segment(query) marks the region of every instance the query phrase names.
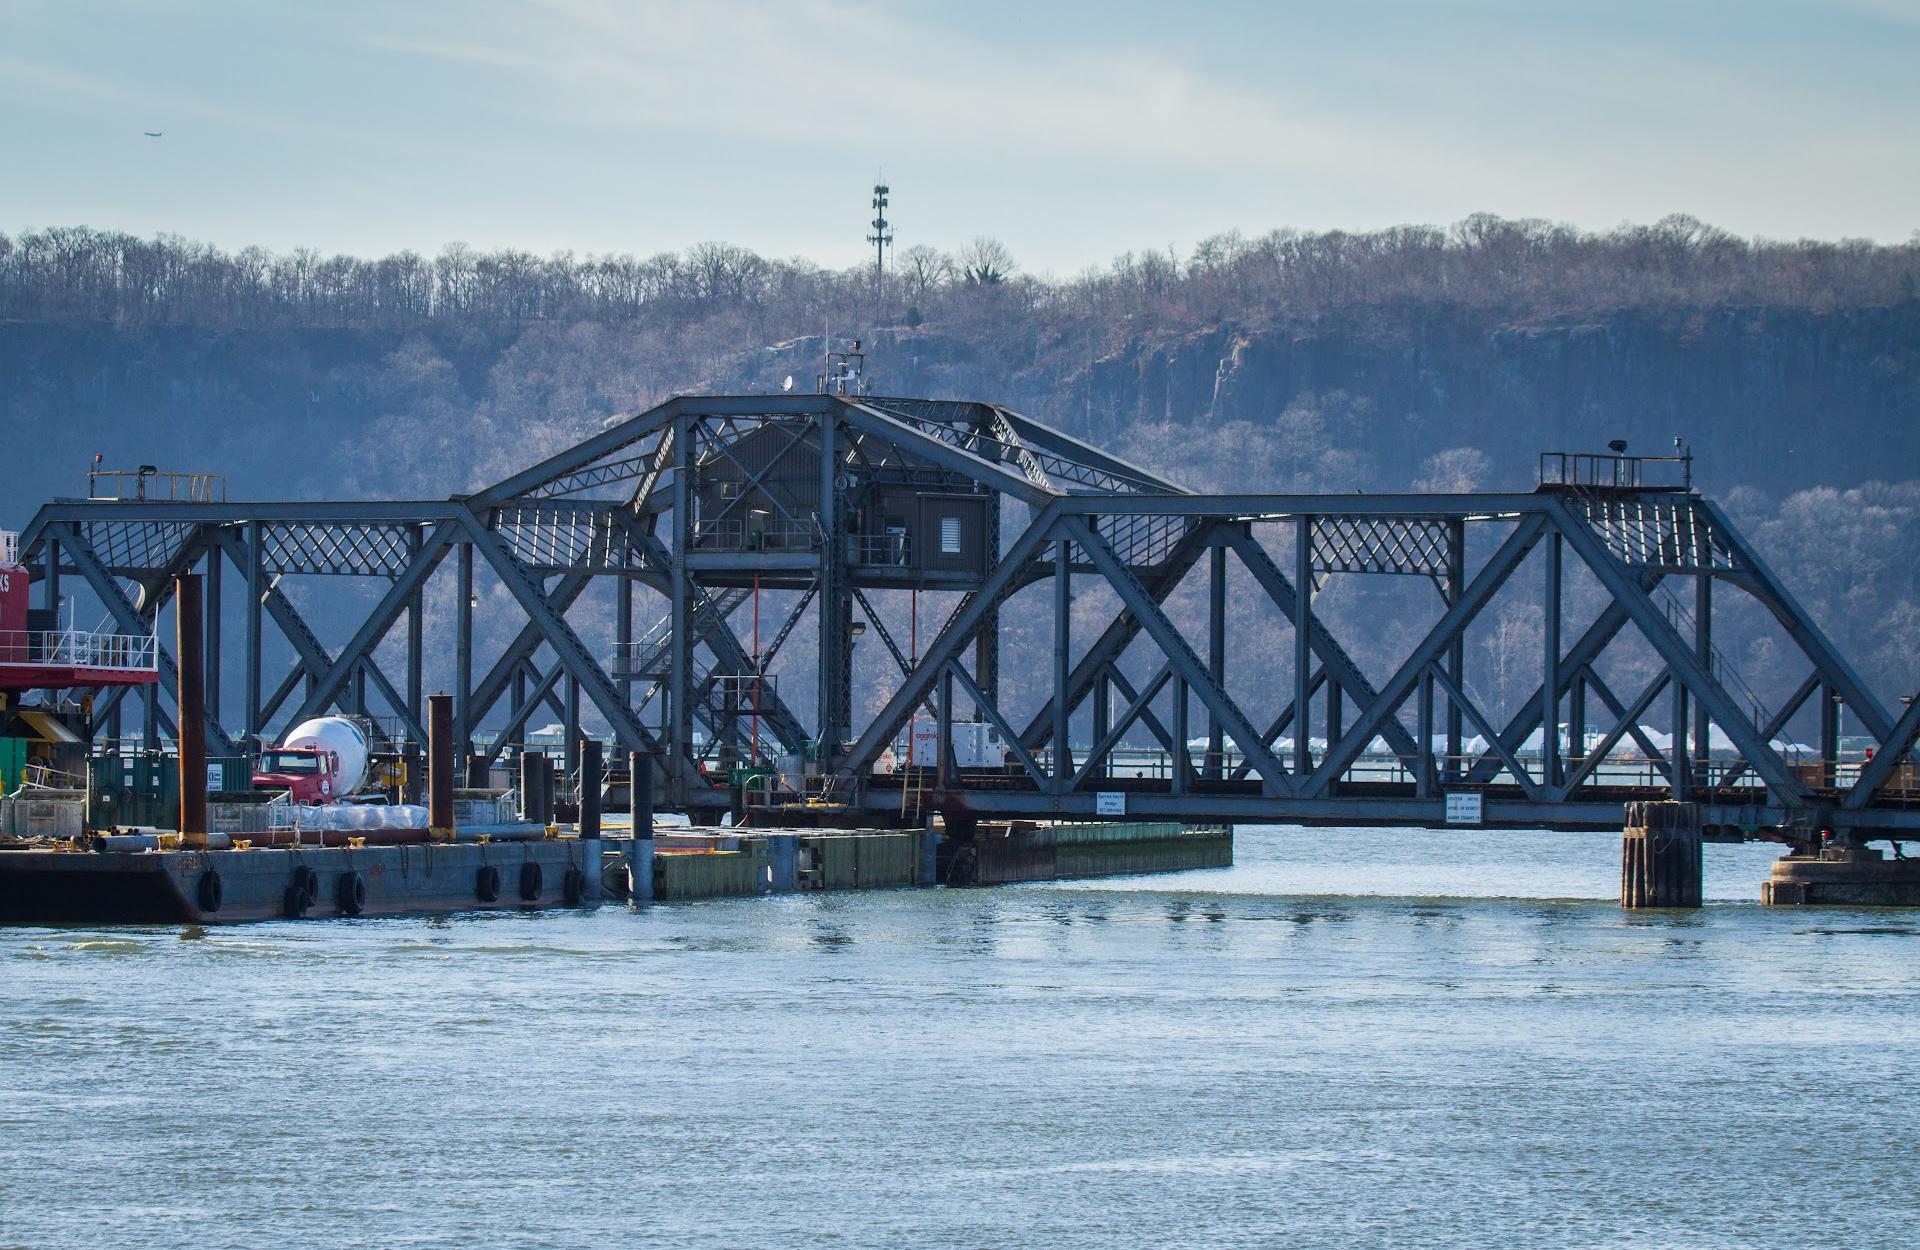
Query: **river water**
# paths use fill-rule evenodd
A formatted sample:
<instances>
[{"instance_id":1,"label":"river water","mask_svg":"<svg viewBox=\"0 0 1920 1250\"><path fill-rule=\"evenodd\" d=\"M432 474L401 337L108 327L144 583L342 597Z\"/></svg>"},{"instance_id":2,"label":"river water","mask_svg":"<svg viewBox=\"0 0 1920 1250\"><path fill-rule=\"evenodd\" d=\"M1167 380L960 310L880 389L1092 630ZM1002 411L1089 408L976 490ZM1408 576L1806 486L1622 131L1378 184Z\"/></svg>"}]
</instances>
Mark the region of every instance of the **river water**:
<instances>
[{"instance_id":1,"label":"river water","mask_svg":"<svg viewBox=\"0 0 1920 1250\"><path fill-rule=\"evenodd\" d=\"M1920 1101L1912 1085L1920 1022L1920 912L1762 909L1755 902L1773 847L1708 847L1708 907L1694 913L1622 914L1617 899L1617 837L1244 828L1234 869L1079 884L734 900L581 913L267 924L218 930L0 930L0 1247L1073 1246L1874 1247L1914 1244L1920 1198Z\"/></svg>"}]
</instances>

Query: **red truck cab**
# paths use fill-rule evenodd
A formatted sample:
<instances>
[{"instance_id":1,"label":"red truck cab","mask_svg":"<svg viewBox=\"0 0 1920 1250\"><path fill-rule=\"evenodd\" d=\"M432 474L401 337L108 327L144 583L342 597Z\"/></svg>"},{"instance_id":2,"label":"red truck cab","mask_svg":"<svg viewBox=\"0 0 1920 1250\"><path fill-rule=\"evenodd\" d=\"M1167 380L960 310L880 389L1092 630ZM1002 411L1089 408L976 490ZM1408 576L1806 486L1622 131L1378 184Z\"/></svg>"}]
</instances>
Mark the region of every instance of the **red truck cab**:
<instances>
[{"instance_id":1,"label":"red truck cab","mask_svg":"<svg viewBox=\"0 0 1920 1250\"><path fill-rule=\"evenodd\" d=\"M253 789L290 793L293 802L304 804L321 804L334 802L333 779L339 769L335 754L312 747L280 747L264 751L259 758L253 778Z\"/></svg>"}]
</instances>

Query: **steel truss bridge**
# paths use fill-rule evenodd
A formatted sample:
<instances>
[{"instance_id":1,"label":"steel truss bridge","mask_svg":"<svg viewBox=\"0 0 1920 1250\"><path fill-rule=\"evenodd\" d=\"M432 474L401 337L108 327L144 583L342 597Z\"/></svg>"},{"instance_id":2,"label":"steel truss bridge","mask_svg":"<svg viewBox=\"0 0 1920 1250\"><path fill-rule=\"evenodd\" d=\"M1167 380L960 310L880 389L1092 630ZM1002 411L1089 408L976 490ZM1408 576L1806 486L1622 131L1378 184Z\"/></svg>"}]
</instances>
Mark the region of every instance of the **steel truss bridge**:
<instances>
[{"instance_id":1,"label":"steel truss bridge","mask_svg":"<svg viewBox=\"0 0 1920 1250\"><path fill-rule=\"evenodd\" d=\"M1701 802L1708 825L1806 838L1821 827L1865 837L1920 836L1911 752L1920 727L1920 701L1883 704L1720 509L1668 463L1613 455L1549 458L1536 492L1453 494L1198 494L993 404L828 395L676 397L478 493L436 501L221 502L203 498L54 500L38 509L20 542L44 603L91 597L124 633L153 633L177 573L203 571L208 589L205 727L211 754L239 754L298 719L336 709L375 717L395 739L422 741L427 670L453 688L457 738L491 761L523 740L533 717L554 714L576 738L584 715L657 767L663 807L724 805L727 792L711 766L782 755L813 759L815 802L876 817L910 807L998 815L1091 815L1123 802L1127 814L1247 822L1443 823L1448 794L1479 794L1485 824L1618 829L1628 800L1675 797ZM906 568L898 534L874 547L870 492L905 487L987 501L981 558L965 569ZM1334 577L1421 578L1430 610L1369 621L1364 630L1395 630L1402 659L1370 673L1315 607ZM1736 677L1713 643L1717 596L1755 600L1778 626L1798 684L1769 707ZM1499 713L1476 695L1468 664L1505 596L1537 607L1540 634L1526 658L1534 695ZM962 715L993 726L1004 752L994 768L960 768L951 729ZM167 654L141 712L150 746L172 736L178 676ZM935 726L935 759L886 776L873 770L912 722ZM1879 744L1869 763L1839 767L1841 717ZM95 691L95 726L117 736L126 690ZM1148 743L1160 753L1163 776L1127 776L1117 762ZM223 690L222 647L243 649L241 691ZM1646 761L1644 775L1624 781L1610 762L1628 747ZM1794 726L1820 741L1810 763L1780 740ZM1000 675L1015 648L1021 673L1047 675L1005 690ZM701 482L723 469L733 499L716 503ZM939 624L919 629L920 596L944 604ZM1625 649L1640 657L1628 685L1608 659ZM915 601L910 642L902 647L902 595ZM750 524L732 510L756 498L764 505Z\"/></svg>"}]
</instances>

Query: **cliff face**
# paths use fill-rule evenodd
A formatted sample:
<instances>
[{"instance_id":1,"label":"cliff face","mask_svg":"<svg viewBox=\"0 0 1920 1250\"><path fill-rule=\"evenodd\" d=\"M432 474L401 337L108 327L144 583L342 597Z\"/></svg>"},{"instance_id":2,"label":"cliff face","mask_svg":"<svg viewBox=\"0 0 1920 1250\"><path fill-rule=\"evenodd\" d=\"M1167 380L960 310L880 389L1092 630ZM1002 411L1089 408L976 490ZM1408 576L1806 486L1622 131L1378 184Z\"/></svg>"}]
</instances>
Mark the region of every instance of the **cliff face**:
<instances>
[{"instance_id":1,"label":"cliff face","mask_svg":"<svg viewBox=\"0 0 1920 1250\"><path fill-rule=\"evenodd\" d=\"M1428 458L1452 448L1475 447L1489 458L1488 485L1527 486L1539 450L1598 447L1616 437L1649 454L1688 439L1709 490L1751 486L1776 499L1806 487L1920 476L1920 303L1819 312L1748 309L1681 312L1621 311L1603 319L1515 324L1456 309L1405 310L1390 318L1287 326L1215 325L1182 333L1125 334L1087 349L1030 324L965 335L935 328L879 334L871 367L881 390L995 399L1099 441L1126 445L1141 427L1184 426L1232 459L1234 424L1329 442L1355 454L1336 461L1361 480L1311 482L1322 488L1403 489L1421 477ZM467 486L466 473L527 462L612 412L683 389L776 389L785 373L810 386L820 340L802 337L776 348L714 341L664 360L650 339L616 325L387 336L364 330L247 330L12 323L0 325L0 418L16 435L0 473L11 524L49 491L73 490L95 451L111 461L227 470L241 494L447 493ZM452 456L415 460L397 440L430 438Z\"/></svg>"},{"instance_id":2,"label":"cliff face","mask_svg":"<svg viewBox=\"0 0 1920 1250\"><path fill-rule=\"evenodd\" d=\"M1509 324L1443 311L1408 314L1392 326L1347 324L1254 328L1226 324L1164 341L1130 340L1099 359L1075 365L1041 361L1013 373L1013 402L1098 438L1124 439L1130 426L1163 422L1203 429L1239 421L1269 427L1291 407L1304 406L1330 419L1368 454L1371 489L1400 489L1420 477L1425 459L1450 447L1474 447L1486 452L1503 484L1524 485L1539 450L1600 448L1611 438L1626 438L1635 450L1656 454L1681 436L1693 445L1710 490L1748 484L1777 497L1804 487L1920 474L1920 303L1823 313L1747 309L1674 314L1624 310L1602 320ZM1006 396L1009 387L992 385L992 362L979 356L961 363L936 350L921 379L940 390L964 380L990 396Z\"/></svg>"}]
</instances>

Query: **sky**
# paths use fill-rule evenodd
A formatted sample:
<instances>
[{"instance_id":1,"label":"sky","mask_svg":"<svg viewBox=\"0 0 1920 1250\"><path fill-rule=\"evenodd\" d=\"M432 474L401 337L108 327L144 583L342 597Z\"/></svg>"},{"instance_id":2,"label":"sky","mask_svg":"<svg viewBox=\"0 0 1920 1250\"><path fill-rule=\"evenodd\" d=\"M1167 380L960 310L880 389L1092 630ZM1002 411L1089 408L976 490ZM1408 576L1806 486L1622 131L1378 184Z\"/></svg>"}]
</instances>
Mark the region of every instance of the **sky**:
<instances>
[{"instance_id":1,"label":"sky","mask_svg":"<svg viewBox=\"0 0 1920 1250\"><path fill-rule=\"evenodd\" d=\"M1175 249L1220 232L1448 224L1479 210L1598 228L1685 212L1742 235L1906 240L1920 230L1920 0L1322 0L1318 3L973 0L956 2L563 0L224 2L217 0L0 0L0 231L76 224L250 246L372 255L446 245L650 254L715 239L838 267L864 260L873 181L890 184L896 249L998 237L1028 272L1070 275L1129 251Z\"/></svg>"}]
</instances>

